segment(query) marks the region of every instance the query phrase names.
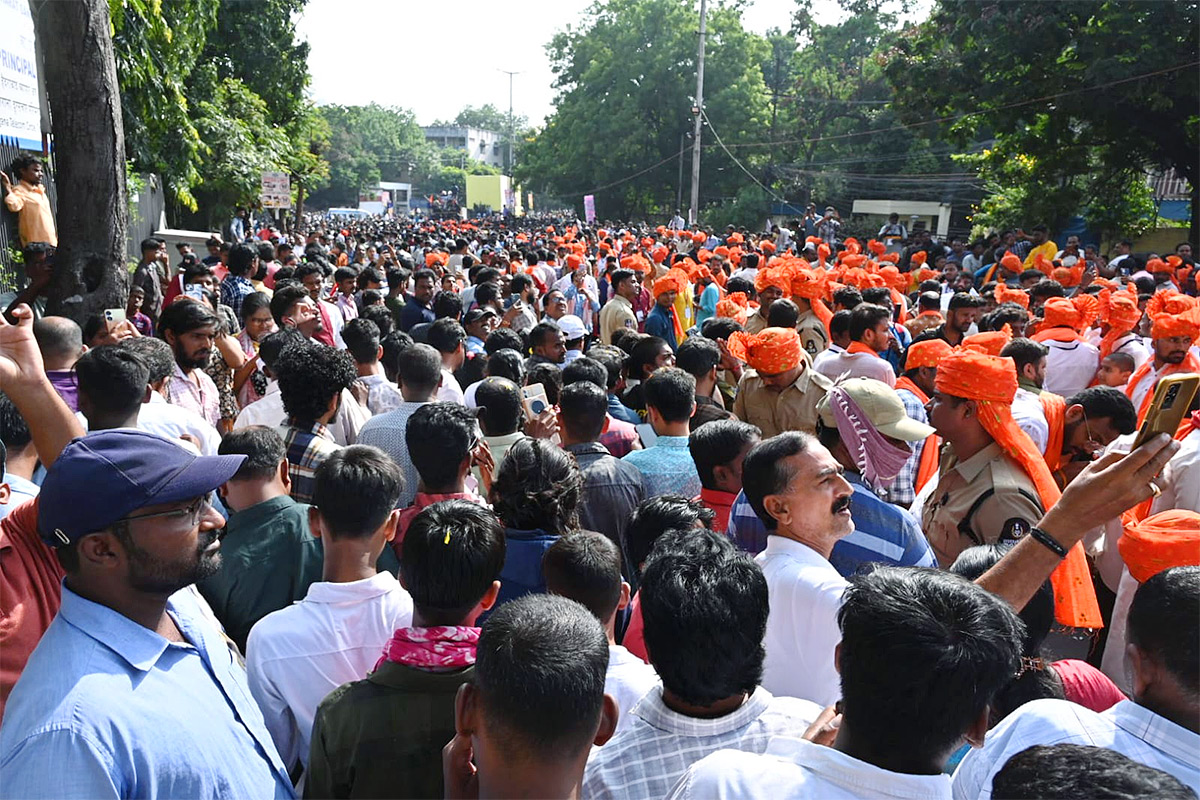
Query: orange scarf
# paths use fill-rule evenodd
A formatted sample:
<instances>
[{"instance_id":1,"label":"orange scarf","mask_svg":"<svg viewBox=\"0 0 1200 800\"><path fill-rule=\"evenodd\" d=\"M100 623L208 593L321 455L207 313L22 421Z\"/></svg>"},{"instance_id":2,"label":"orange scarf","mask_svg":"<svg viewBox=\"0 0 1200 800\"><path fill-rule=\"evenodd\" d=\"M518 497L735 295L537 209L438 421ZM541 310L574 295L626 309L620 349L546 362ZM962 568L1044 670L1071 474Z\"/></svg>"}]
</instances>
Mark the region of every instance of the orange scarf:
<instances>
[{"instance_id":1,"label":"orange scarf","mask_svg":"<svg viewBox=\"0 0 1200 800\"><path fill-rule=\"evenodd\" d=\"M1181 364L1175 365L1167 365L1155 381L1154 385L1145 395L1138 410L1138 426L1142 423L1153 399L1155 393L1154 389L1158 381L1169 375L1179 373L1193 373L1200 372L1200 361L1190 350ZM1146 361L1132 373L1126 385L1125 394L1132 399L1134 391L1144 378L1151 373L1154 367L1154 358L1146 359Z\"/></svg>"},{"instance_id":2,"label":"orange scarf","mask_svg":"<svg viewBox=\"0 0 1200 800\"><path fill-rule=\"evenodd\" d=\"M914 491L919 492L934 477L938 474L940 463L940 454L941 438L934 433L925 440L918 464L917 473L914 480ZM910 392L924 405L928 403L930 398L910 379L902 375L896 382L895 389L904 389Z\"/></svg>"},{"instance_id":3,"label":"orange scarf","mask_svg":"<svg viewBox=\"0 0 1200 800\"><path fill-rule=\"evenodd\" d=\"M1081 337L1079 333L1072 329L1064 327L1053 327L1038 332L1030 337L1033 341L1039 342L1044 342L1049 340L1063 342L1082 341Z\"/></svg>"},{"instance_id":4,"label":"orange scarf","mask_svg":"<svg viewBox=\"0 0 1200 800\"><path fill-rule=\"evenodd\" d=\"M1118 549L1132 577L1142 584L1160 572L1176 566L1191 566L1200 565L1200 515L1193 511L1176 509L1158 513L1135 524L1127 524L1118 542Z\"/></svg>"},{"instance_id":5,"label":"orange scarf","mask_svg":"<svg viewBox=\"0 0 1200 800\"><path fill-rule=\"evenodd\" d=\"M853 354L856 353L868 354L872 356L882 358L882 357L879 353L862 343L857 341L851 341L845 352Z\"/></svg>"},{"instance_id":6,"label":"orange scarf","mask_svg":"<svg viewBox=\"0 0 1200 800\"><path fill-rule=\"evenodd\" d=\"M1066 403L1063 397L1052 393L1043 391L1039 397L1048 426L1049 432L1044 456L1047 466L1052 473L1056 472L1062 467L1062 450L1065 431L1065 415Z\"/></svg>"}]
</instances>

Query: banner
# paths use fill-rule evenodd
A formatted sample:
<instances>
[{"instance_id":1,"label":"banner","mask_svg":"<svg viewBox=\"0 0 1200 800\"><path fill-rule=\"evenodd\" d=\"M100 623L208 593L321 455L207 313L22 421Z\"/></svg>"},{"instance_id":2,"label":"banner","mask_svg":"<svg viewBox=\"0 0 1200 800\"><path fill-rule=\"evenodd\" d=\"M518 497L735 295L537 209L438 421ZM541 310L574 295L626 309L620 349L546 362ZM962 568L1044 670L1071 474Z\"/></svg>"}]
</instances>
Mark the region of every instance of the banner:
<instances>
[{"instance_id":1,"label":"banner","mask_svg":"<svg viewBox=\"0 0 1200 800\"><path fill-rule=\"evenodd\" d=\"M37 151L42 151L41 117L39 103L37 66L34 38L34 27L28 2L24 0L0 0L0 138L14 141L20 148Z\"/></svg>"},{"instance_id":2,"label":"banner","mask_svg":"<svg viewBox=\"0 0 1200 800\"><path fill-rule=\"evenodd\" d=\"M264 208L280 208L284 209L291 208L290 179L286 173L278 172L263 172L261 179L260 202Z\"/></svg>"},{"instance_id":3,"label":"banner","mask_svg":"<svg viewBox=\"0 0 1200 800\"><path fill-rule=\"evenodd\" d=\"M595 207L595 200L594 195L585 195L583 199L584 201L585 221L589 224L594 223L596 218Z\"/></svg>"}]
</instances>

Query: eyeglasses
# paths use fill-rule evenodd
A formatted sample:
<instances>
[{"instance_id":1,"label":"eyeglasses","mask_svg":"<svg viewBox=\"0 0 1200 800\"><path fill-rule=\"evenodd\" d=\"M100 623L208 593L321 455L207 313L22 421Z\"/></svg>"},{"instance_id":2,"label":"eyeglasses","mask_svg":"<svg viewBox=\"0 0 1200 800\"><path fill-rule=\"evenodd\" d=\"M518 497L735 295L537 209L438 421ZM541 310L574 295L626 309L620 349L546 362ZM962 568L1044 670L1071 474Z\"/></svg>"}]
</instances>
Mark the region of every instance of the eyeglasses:
<instances>
[{"instance_id":1,"label":"eyeglasses","mask_svg":"<svg viewBox=\"0 0 1200 800\"><path fill-rule=\"evenodd\" d=\"M203 496L196 499L184 508L139 515L128 516L120 518L115 522L128 522L153 518L165 518L173 521L180 520L186 520L190 526L197 526L205 508L211 508Z\"/></svg>"}]
</instances>

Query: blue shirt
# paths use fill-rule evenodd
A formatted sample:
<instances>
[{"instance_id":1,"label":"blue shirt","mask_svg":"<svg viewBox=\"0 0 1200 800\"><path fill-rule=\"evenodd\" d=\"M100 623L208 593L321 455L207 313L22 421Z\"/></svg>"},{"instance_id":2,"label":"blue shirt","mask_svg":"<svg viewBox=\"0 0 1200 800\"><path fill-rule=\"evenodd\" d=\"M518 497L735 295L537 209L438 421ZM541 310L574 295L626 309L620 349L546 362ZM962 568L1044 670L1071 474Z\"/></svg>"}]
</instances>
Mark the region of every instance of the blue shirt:
<instances>
[{"instance_id":1,"label":"blue shirt","mask_svg":"<svg viewBox=\"0 0 1200 800\"><path fill-rule=\"evenodd\" d=\"M240 312L242 304L246 296L256 291L250 279L230 274L219 284L221 303L231 308L235 316L240 319Z\"/></svg>"},{"instance_id":2,"label":"blue shirt","mask_svg":"<svg viewBox=\"0 0 1200 800\"><path fill-rule=\"evenodd\" d=\"M466 352L479 356L485 355L484 340L478 338L472 335L468 335L465 344Z\"/></svg>"},{"instance_id":3,"label":"blue shirt","mask_svg":"<svg viewBox=\"0 0 1200 800\"><path fill-rule=\"evenodd\" d=\"M405 304L401 312L399 326L400 330L407 333L415 326L422 323L431 323L435 321L435 316L431 306L424 305L414 297L408 295L405 299Z\"/></svg>"},{"instance_id":4,"label":"blue shirt","mask_svg":"<svg viewBox=\"0 0 1200 800\"><path fill-rule=\"evenodd\" d=\"M677 342L671 312L656 303L648 314L645 323L645 333L662 338L667 342L673 351L677 349Z\"/></svg>"},{"instance_id":5,"label":"blue shirt","mask_svg":"<svg viewBox=\"0 0 1200 800\"><path fill-rule=\"evenodd\" d=\"M925 536L911 514L878 498L859 475L848 472L844 475L853 487L850 505L855 530L834 545L829 561L845 578L853 575L862 564L881 563L903 566L937 566L936 558ZM739 492L731 511L726 534L742 549L755 555L766 547L767 531L743 492Z\"/></svg>"},{"instance_id":6,"label":"blue shirt","mask_svg":"<svg viewBox=\"0 0 1200 800\"><path fill-rule=\"evenodd\" d=\"M40 486L20 476L5 472L0 479L0 483L7 483L10 490L10 496L7 503L0 506L0 519L4 519L10 512L26 502L35 498L40 491Z\"/></svg>"},{"instance_id":7,"label":"blue shirt","mask_svg":"<svg viewBox=\"0 0 1200 800\"><path fill-rule=\"evenodd\" d=\"M699 309L696 315L696 326L702 326L705 321L715 316L716 307L720 299L720 290L715 282L709 284L701 294L699 302Z\"/></svg>"},{"instance_id":8,"label":"blue shirt","mask_svg":"<svg viewBox=\"0 0 1200 800\"><path fill-rule=\"evenodd\" d=\"M8 701L0 734L0 771L4 776L4 796L27 798L293 798L294 790L247 685L245 673L232 654L215 623L205 617L192 589L181 590L170 597L166 608L188 642L174 643L111 609L78 596L64 585L61 608L30 658Z\"/></svg>"},{"instance_id":9,"label":"blue shirt","mask_svg":"<svg viewBox=\"0 0 1200 800\"><path fill-rule=\"evenodd\" d=\"M897 377L903 374L903 363L907 349L912 344L912 336L904 326L892 322L889 326L897 344L891 346L880 354L892 367Z\"/></svg>"},{"instance_id":10,"label":"blue shirt","mask_svg":"<svg viewBox=\"0 0 1200 800\"><path fill-rule=\"evenodd\" d=\"M636 411L629 408L620 402L616 395L610 393L608 396L608 414L614 418L623 421L636 425L643 423Z\"/></svg>"},{"instance_id":11,"label":"blue shirt","mask_svg":"<svg viewBox=\"0 0 1200 800\"><path fill-rule=\"evenodd\" d=\"M666 494L677 494L689 499L698 496L702 488L695 465L689 450L687 436L659 436L652 447L627 453L622 460L636 467L642 473L646 498Z\"/></svg>"}]
</instances>

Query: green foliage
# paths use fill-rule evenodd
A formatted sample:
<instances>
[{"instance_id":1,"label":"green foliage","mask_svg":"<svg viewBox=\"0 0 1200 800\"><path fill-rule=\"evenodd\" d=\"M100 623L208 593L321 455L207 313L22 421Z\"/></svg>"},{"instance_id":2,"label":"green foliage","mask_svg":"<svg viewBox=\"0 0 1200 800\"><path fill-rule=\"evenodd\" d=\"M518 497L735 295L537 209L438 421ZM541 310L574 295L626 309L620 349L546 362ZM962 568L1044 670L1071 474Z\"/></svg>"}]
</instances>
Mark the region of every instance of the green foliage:
<instances>
[{"instance_id":1,"label":"green foliage","mask_svg":"<svg viewBox=\"0 0 1200 800\"><path fill-rule=\"evenodd\" d=\"M767 209L771 199L769 195L756 184L751 183L739 189L734 199L705 209L700 216L700 223L713 228L723 228L728 224L755 230L760 229L765 218Z\"/></svg>"}]
</instances>

